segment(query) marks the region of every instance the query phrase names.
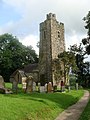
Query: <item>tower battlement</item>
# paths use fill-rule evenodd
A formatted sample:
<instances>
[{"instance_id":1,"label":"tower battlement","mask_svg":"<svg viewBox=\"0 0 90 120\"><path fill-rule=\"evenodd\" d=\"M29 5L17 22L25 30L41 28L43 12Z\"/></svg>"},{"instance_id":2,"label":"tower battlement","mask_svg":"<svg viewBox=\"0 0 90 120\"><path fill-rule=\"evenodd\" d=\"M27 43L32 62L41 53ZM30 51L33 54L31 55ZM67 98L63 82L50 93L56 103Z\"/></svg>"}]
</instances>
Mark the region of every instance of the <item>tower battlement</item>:
<instances>
[{"instance_id":1,"label":"tower battlement","mask_svg":"<svg viewBox=\"0 0 90 120\"><path fill-rule=\"evenodd\" d=\"M49 13L48 15L47 13L47 18L48 20L53 19L55 20L56 19L56 15L51 13Z\"/></svg>"}]
</instances>

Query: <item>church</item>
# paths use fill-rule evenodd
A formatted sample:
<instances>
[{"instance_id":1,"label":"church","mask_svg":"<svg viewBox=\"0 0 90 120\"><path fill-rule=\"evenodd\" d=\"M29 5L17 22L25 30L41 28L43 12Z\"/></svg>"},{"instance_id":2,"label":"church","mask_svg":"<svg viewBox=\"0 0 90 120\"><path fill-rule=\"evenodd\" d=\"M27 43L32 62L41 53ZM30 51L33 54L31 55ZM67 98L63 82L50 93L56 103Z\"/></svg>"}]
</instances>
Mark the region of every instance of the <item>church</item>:
<instances>
[{"instance_id":1,"label":"church","mask_svg":"<svg viewBox=\"0 0 90 120\"><path fill-rule=\"evenodd\" d=\"M64 32L64 25L63 23L59 23L56 18L56 15L51 13L49 13L48 15L47 13L46 20L44 22L40 23L40 36L39 53L39 63L37 64L32 64L25 66L25 68L21 70L17 70L10 76L10 80L12 83L16 81L18 82L16 83L22 83L24 79L24 83L28 77L31 76L33 77L33 81L37 83L40 83L42 87L43 86L47 83L51 82L54 85L52 86L57 85L55 75L55 70L57 73L57 68L56 70L55 65L53 68L53 61L58 58L58 54L63 53L61 52L65 51L65 47ZM61 78L57 77L59 80L59 84L61 80L65 80L63 79L59 79Z\"/></svg>"}]
</instances>

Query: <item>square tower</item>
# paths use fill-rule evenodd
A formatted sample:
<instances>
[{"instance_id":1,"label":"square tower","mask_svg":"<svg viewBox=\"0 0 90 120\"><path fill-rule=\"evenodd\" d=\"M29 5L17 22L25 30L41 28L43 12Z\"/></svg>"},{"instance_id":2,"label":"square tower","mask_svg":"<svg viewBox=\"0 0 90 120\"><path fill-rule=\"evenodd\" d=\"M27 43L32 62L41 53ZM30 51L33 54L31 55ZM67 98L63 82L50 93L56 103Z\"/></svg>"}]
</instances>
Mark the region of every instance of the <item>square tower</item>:
<instances>
[{"instance_id":1,"label":"square tower","mask_svg":"<svg viewBox=\"0 0 90 120\"><path fill-rule=\"evenodd\" d=\"M48 16L47 17L45 21L41 23L40 24L40 41L39 56L39 78L42 85L46 84L44 83L52 82L52 84L54 80L53 79L53 73L52 75L53 70L52 65L52 61L56 58L58 58L58 54L59 54L65 50L64 32L64 25L63 23L59 23L56 19L56 15L51 13L50 13L46 15Z\"/></svg>"}]
</instances>

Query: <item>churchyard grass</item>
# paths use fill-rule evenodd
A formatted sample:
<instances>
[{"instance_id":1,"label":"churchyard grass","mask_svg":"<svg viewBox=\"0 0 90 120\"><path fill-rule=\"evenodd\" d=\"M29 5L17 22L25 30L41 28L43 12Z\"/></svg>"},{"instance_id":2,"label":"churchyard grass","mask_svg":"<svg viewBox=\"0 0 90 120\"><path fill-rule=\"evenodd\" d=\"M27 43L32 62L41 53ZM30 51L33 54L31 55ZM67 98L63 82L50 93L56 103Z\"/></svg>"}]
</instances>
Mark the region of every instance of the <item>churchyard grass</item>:
<instances>
[{"instance_id":1,"label":"churchyard grass","mask_svg":"<svg viewBox=\"0 0 90 120\"><path fill-rule=\"evenodd\" d=\"M77 90L79 91L73 90L69 91L71 92L62 93L58 92L59 93L34 93L26 94L22 92L18 91L20 92L17 94L0 94L0 119L3 120L54 120L58 115L58 114L69 106L73 104L80 99L80 98L83 94L84 93L83 90ZM11 86L10 84L6 84L6 86L10 88ZM20 86L21 88L21 85Z\"/></svg>"},{"instance_id":2,"label":"churchyard grass","mask_svg":"<svg viewBox=\"0 0 90 120\"><path fill-rule=\"evenodd\" d=\"M79 120L90 120L90 99L89 101L81 116ZM90 88L89 91L90 93Z\"/></svg>"}]
</instances>

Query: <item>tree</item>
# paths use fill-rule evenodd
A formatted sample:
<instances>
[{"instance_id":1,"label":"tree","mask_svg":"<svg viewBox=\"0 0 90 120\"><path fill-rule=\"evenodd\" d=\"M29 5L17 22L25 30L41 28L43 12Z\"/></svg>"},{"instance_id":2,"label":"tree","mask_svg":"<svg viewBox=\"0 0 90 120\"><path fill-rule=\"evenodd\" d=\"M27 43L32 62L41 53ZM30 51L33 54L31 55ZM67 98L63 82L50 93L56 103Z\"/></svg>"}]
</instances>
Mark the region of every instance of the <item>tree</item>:
<instances>
[{"instance_id":1,"label":"tree","mask_svg":"<svg viewBox=\"0 0 90 120\"><path fill-rule=\"evenodd\" d=\"M77 66L76 68L75 56L72 52L66 51L68 52L65 51L61 53L58 55L58 58L53 60L53 64L54 72L53 70L54 74L54 77L57 82L57 83L61 81L59 80L62 80L63 77L66 84L69 82L69 75L71 68L73 71L76 70Z\"/></svg>"},{"instance_id":2,"label":"tree","mask_svg":"<svg viewBox=\"0 0 90 120\"><path fill-rule=\"evenodd\" d=\"M84 62L86 51L84 51L84 49L81 43L80 44L78 47L76 44L72 46L70 46L70 51L71 51L75 54L76 58L76 62L78 69L76 73L77 75L77 79L79 83L80 84L85 87L85 86L89 86L87 84L89 83L90 86L90 80L89 82L90 74L90 70L89 72L90 66L90 64L88 62Z\"/></svg>"},{"instance_id":3,"label":"tree","mask_svg":"<svg viewBox=\"0 0 90 120\"><path fill-rule=\"evenodd\" d=\"M32 63L37 62L37 56L35 52L31 47L27 47L23 45L22 46L22 42L21 44L15 35L15 38L13 35L6 33L7 34L0 35L0 74L4 77L5 81L8 81L10 76L15 70L19 68L19 69L23 67L24 65Z\"/></svg>"},{"instance_id":4,"label":"tree","mask_svg":"<svg viewBox=\"0 0 90 120\"><path fill-rule=\"evenodd\" d=\"M87 16L82 19L84 20L86 24L85 29L89 30L88 31L87 33L88 37L83 39L82 40L83 45L85 45L86 51L87 54L90 55L90 10L87 15L85 15Z\"/></svg>"},{"instance_id":5,"label":"tree","mask_svg":"<svg viewBox=\"0 0 90 120\"><path fill-rule=\"evenodd\" d=\"M74 46L70 46L69 50L75 54L77 67L80 68L83 66L83 62L85 58L86 57L84 57L86 53L85 52L83 49L81 42L79 46L77 46L77 44L72 45Z\"/></svg>"},{"instance_id":6,"label":"tree","mask_svg":"<svg viewBox=\"0 0 90 120\"><path fill-rule=\"evenodd\" d=\"M69 80L69 76L71 69L72 71L76 71L76 69L77 69L75 56L73 52L69 51L66 52L65 50L64 52L59 54L58 57L63 65L63 69L64 67L63 71L65 80L68 84Z\"/></svg>"},{"instance_id":7,"label":"tree","mask_svg":"<svg viewBox=\"0 0 90 120\"><path fill-rule=\"evenodd\" d=\"M85 15L87 16L82 19L84 20L86 24L85 29L89 30L88 31L87 33L89 37L90 35L90 10L87 15Z\"/></svg>"}]
</instances>

